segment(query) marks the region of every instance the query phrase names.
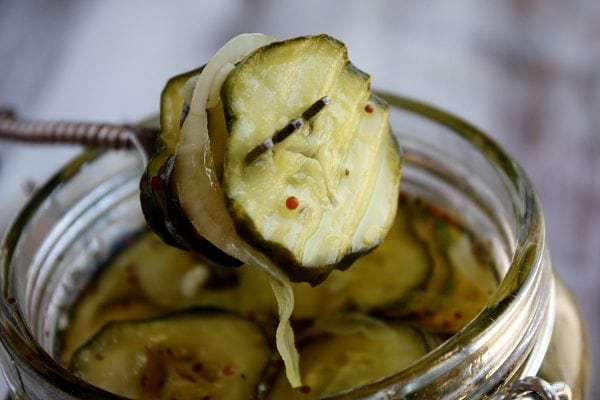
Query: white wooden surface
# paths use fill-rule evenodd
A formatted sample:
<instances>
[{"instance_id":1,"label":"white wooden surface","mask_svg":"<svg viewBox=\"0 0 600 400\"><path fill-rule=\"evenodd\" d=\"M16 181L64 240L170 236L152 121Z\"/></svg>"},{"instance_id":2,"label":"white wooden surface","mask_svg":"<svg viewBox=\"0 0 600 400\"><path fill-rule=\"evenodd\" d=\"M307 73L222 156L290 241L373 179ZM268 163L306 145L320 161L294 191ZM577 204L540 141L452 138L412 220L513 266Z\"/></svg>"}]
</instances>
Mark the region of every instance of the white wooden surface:
<instances>
[{"instance_id":1,"label":"white wooden surface","mask_svg":"<svg viewBox=\"0 0 600 400\"><path fill-rule=\"evenodd\" d=\"M27 117L125 122L136 121L156 111L161 87L167 77L203 63L224 41L238 33L256 31L282 38L304 34L327 32L347 42L354 63L372 74L374 86L423 99L464 117L495 137L528 171L540 195L545 210L548 239L554 264L579 300L588 323L595 360L599 360L600 319L600 176L600 3L592 0L560 1L510 1L498 2L469 0L449 2L397 1L285 1L269 0L173 1L163 2L110 0L102 2L0 0L0 104L8 104ZM0 143L0 233L27 198L30 187L42 182L79 149L50 146L31 148L16 144ZM600 396L600 386L596 383L596 396Z\"/></svg>"}]
</instances>

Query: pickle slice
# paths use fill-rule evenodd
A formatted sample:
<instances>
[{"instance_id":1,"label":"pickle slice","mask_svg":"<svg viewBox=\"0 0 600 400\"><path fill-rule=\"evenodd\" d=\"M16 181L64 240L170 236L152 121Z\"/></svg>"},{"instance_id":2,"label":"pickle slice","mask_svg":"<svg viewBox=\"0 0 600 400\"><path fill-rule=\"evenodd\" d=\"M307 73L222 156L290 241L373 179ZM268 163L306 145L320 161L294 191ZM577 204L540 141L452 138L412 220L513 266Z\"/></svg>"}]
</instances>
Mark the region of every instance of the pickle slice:
<instances>
[{"instance_id":1,"label":"pickle slice","mask_svg":"<svg viewBox=\"0 0 600 400\"><path fill-rule=\"evenodd\" d=\"M493 271L491 260L487 260L482 257L481 243L474 240L471 233L462 227L454 220L433 206L417 201L410 201L406 204L409 223L418 239L425 245L433 264L430 276L425 285L415 290L402 301L389 303L377 311L389 317L404 318L412 320L429 331L442 334L452 334L460 330L484 308L498 281Z\"/></svg>"},{"instance_id":2,"label":"pickle slice","mask_svg":"<svg viewBox=\"0 0 600 400\"><path fill-rule=\"evenodd\" d=\"M159 148L164 150L171 154L175 153L176 146L180 139L181 133L181 124L186 112L184 93L185 86L188 81L202 72L204 65L202 67L180 74L169 79L161 94L160 107L160 115L161 131L159 139Z\"/></svg>"},{"instance_id":3,"label":"pickle slice","mask_svg":"<svg viewBox=\"0 0 600 400\"><path fill-rule=\"evenodd\" d=\"M80 293L70 314L67 328L62 332L60 347L61 362L68 364L74 351L97 332L102 326L111 321L131 319L143 319L156 316L174 310L193 306L216 307L235 311L239 308L237 292L237 270L213 263L201 256L166 245L151 232L143 232L130 239L135 241L107 260L107 264L101 267L86 288Z\"/></svg>"},{"instance_id":4,"label":"pickle slice","mask_svg":"<svg viewBox=\"0 0 600 400\"><path fill-rule=\"evenodd\" d=\"M371 94L369 76L350 63L345 44L327 35L303 37L277 42L265 35L242 35L227 43L206 66L170 79L161 96L161 132L159 151L151 161L141 181L143 209L150 226L168 243L198 251L217 261L220 257L230 264L237 264L220 252L246 262L254 258L244 248L246 244L259 250L273 263L286 271L291 280L319 284L334 268L345 269L359 256L380 244L391 226L396 210L402 159L401 152L390 130L388 105ZM209 246L199 238L204 238L215 246Z\"/></svg>"},{"instance_id":5,"label":"pickle slice","mask_svg":"<svg viewBox=\"0 0 600 400\"><path fill-rule=\"evenodd\" d=\"M216 261L237 265L236 259L267 272L277 299L280 323L276 332L277 346L288 369L288 377L294 386L300 386L297 355L289 320L293 306L293 293L289 281L305 281L316 286L334 269L345 269L358 257L381 243L389 230L396 211L402 160L401 152L390 131L388 106L370 93L370 77L351 64L342 43L326 35L299 38L275 43L273 38L258 33L237 36L223 46L199 73L183 83L178 79L174 92L180 94L182 111L186 116L179 129L174 123L175 107L165 102L162 109L172 115L162 121L172 129L162 137L168 157L157 170L167 190L163 193L153 187L151 173L145 174L142 196L153 200L145 215L164 220L150 226L158 228L163 238L184 248L197 251ZM271 143L255 156L248 157L266 143Z\"/></svg>"},{"instance_id":6,"label":"pickle slice","mask_svg":"<svg viewBox=\"0 0 600 400\"><path fill-rule=\"evenodd\" d=\"M157 151L150 159L140 180L140 197L142 210L149 226L165 243L178 248L198 252L217 263L229 266L238 266L242 263L222 251L198 233L181 207L179 197L173 177L174 157L177 145L181 138L181 126L188 111L185 96L186 83L202 72L204 67L199 68L176 76L168 81L161 95L161 111L160 115L161 127ZM209 122L216 120L213 113L209 113ZM222 133L215 138L226 136Z\"/></svg>"},{"instance_id":7,"label":"pickle slice","mask_svg":"<svg viewBox=\"0 0 600 400\"><path fill-rule=\"evenodd\" d=\"M388 107L370 93L370 77L349 62L346 47L326 34L272 43L257 50L234 68L223 84L221 94L229 135L223 166L223 190L238 233L286 270L292 280L318 283L334 268L344 269L359 255L377 246L387 234L395 215L399 185L401 154L390 131ZM271 144L260 155L251 157L262 144L272 141L290 124L302 120L285 139ZM316 113L310 110L323 97L331 101Z\"/></svg>"},{"instance_id":8,"label":"pickle slice","mask_svg":"<svg viewBox=\"0 0 600 400\"><path fill-rule=\"evenodd\" d=\"M327 314L350 310L355 310L367 313L384 309L403 310L410 305L411 309L403 312L408 314L414 312L416 307L426 308L427 304L422 302L416 303L416 299L422 291L435 285L448 284L447 270L440 271L441 265L435 265L429 247L415 234L411 221L412 206L404 199L400 199L398 213L385 241L373 251L359 258L350 269L343 271L333 271L327 279L317 286L312 287L304 282L293 283L295 302L292 316L293 320L309 320ZM269 282L264 274L259 274L245 267L239 269L239 291L241 299L240 304L247 307L246 311L274 312L276 305L274 297L269 288Z\"/></svg>"},{"instance_id":9,"label":"pickle slice","mask_svg":"<svg viewBox=\"0 0 600 400\"><path fill-rule=\"evenodd\" d=\"M412 326L395 323L388 324L380 320L362 315L335 315L316 322L316 326L310 337L299 347L302 362L301 366L303 381L303 387L293 389L281 374L274 381L267 399L318 399L363 385L391 375L404 369L429 351L431 344L427 334Z\"/></svg>"},{"instance_id":10,"label":"pickle slice","mask_svg":"<svg viewBox=\"0 0 600 400\"><path fill-rule=\"evenodd\" d=\"M116 394L136 399L256 399L259 384L272 356L272 348L262 329L252 322L233 314L214 309L196 309L148 320L115 322L107 325L94 337L75 353L70 368L73 372L90 383Z\"/></svg>"}]
</instances>

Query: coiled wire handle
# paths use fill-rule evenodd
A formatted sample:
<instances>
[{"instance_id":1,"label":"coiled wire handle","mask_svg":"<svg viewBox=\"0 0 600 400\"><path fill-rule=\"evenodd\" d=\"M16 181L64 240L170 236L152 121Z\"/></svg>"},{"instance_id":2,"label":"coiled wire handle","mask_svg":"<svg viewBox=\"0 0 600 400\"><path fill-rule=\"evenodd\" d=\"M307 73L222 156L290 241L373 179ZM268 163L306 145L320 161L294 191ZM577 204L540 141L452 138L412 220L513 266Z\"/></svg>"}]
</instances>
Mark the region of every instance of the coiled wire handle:
<instances>
[{"instance_id":1,"label":"coiled wire handle","mask_svg":"<svg viewBox=\"0 0 600 400\"><path fill-rule=\"evenodd\" d=\"M561 382L550 383L538 377L527 377L512 383L498 393L492 396L489 400L572 400L572 395L569 386Z\"/></svg>"},{"instance_id":2,"label":"coiled wire handle","mask_svg":"<svg viewBox=\"0 0 600 400\"><path fill-rule=\"evenodd\" d=\"M154 153L159 129L129 125L117 125L104 123L72 122L58 121L54 122L36 121L28 121L17 118L13 111L5 108L0 108L0 139L38 143L49 143L80 144L93 147L105 147L115 149L127 149L136 148L147 156Z\"/></svg>"}]
</instances>

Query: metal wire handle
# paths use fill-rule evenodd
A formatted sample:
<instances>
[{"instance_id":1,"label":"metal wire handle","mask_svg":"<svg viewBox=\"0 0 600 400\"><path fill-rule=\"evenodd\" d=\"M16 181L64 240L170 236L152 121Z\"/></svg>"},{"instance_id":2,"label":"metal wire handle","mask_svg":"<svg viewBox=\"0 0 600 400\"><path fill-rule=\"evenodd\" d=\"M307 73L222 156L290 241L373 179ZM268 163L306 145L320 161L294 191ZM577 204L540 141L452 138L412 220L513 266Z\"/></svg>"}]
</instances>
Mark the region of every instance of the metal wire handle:
<instances>
[{"instance_id":1,"label":"metal wire handle","mask_svg":"<svg viewBox=\"0 0 600 400\"><path fill-rule=\"evenodd\" d=\"M491 397L489 400L572 400L572 394L569 386L562 382L550 383L538 377L527 377L512 383L507 387Z\"/></svg>"},{"instance_id":2,"label":"metal wire handle","mask_svg":"<svg viewBox=\"0 0 600 400\"><path fill-rule=\"evenodd\" d=\"M29 121L17 118L13 111L5 108L0 108L0 139L25 142L46 143L80 144L93 147L105 147L115 149L126 149L137 148L141 150L147 155L154 153L158 133L158 129L125 124L120 125L101 123L54 121L56 122L38 121Z\"/></svg>"}]
</instances>

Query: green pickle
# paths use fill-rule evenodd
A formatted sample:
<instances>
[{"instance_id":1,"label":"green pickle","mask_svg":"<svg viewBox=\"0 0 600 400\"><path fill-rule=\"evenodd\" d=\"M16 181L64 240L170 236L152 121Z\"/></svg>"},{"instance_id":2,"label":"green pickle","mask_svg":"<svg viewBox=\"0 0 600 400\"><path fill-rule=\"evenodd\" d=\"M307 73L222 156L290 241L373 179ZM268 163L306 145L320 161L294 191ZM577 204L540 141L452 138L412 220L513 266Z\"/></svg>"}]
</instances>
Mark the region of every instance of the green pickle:
<instances>
[{"instance_id":1,"label":"green pickle","mask_svg":"<svg viewBox=\"0 0 600 400\"><path fill-rule=\"evenodd\" d=\"M277 304L267 277L260 271L245 265L239 268L222 266L200 255L180 250L164 244L153 232L143 232L128 240L99 270L74 304L67 327L62 336L60 358L67 367L84 380L112 392L132 398L182 399L217 398L307 399L320 398L380 379L406 368L462 328L484 308L498 281L494 266L483 245L473 234L433 205L402 195L395 220L386 240L376 249L362 257L347 271L335 271L320 285L313 287L306 283L293 283L296 301L292 320L299 352L303 386L293 389L288 382L274 344L277 321Z\"/></svg>"},{"instance_id":2,"label":"green pickle","mask_svg":"<svg viewBox=\"0 0 600 400\"><path fill-rule=\"evenodd\" d=\"M388 105L370 91L370 76L351 64L345 44L327 35L305 36L278 42L262 34L247 34L230 40L205 66L170 79L161 96L161 132L155 154L151 157L140 182L141 206L150 229L127 239L99 269L73 306L61 338L59 358L77 377L106 390L129 398L184 399L314 399L342 392L401 372L469 323L485 306L499 281L485 247L466 228L433 205L399 193L403 154L390 127Z\"/></svg>"}]
</instances>

